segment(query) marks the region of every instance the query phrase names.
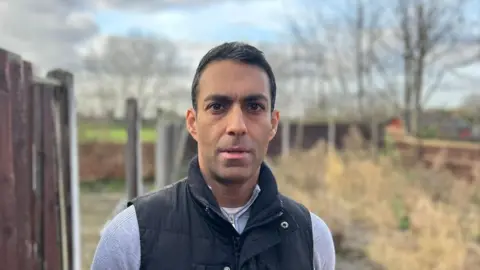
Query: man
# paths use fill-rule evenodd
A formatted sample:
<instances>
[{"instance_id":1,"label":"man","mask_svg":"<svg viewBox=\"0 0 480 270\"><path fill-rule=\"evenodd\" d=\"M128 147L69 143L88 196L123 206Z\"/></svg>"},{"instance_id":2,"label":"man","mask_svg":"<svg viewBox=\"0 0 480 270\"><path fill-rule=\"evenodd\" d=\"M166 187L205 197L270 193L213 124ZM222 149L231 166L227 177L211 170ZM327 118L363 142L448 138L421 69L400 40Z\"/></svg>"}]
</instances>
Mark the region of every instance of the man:
<instances>
[{"instance_id":1,"label":"man","mask_svg":"<svg viewBox=\"0 0 480 270\"><path fill-rule=\"evenodd\" d=\"M274 75L262 52L252 46L243 43L233 42L223 44L212 49L201 60L195 74L192 87L192 108L186 112L186 127L198 146L198 156L191 161L187 177L173 185L138 198L131 202L129 207L115 217L104 230L94 258L92 269L129 269L184 270L189 269L218 270L274 270L333 270L335 266L335 255L332 236L326 224L317 216L311 213L302 205L280 194L273 174L263 161L270 141L276 135L280 112L275 110L276 86Z\"/></svg>"}]
</instances>

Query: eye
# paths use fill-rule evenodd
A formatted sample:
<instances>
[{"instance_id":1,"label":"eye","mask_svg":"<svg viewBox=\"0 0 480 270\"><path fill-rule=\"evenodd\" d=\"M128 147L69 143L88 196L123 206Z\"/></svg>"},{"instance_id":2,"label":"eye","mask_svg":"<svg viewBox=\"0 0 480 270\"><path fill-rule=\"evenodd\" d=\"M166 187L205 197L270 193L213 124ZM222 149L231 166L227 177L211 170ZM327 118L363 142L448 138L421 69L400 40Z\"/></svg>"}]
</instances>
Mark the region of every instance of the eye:
<instances>
[{"instance_id":1,"label":"eye","mask_svg":"<svg viewBox=\"0 0 480 270\"><path fill-rule=\"evenodd\" d=\"M208 110L212 110L214 112L219 112L223 110L224 108L224 106L220 103L212 103L210 104L209 104L207 108Z\"/></svg>"},{"instance_id":2,"label":"eye","mask_svg":"<svg viewBox=\"0 0 480 270\"><path fill-rule=\"evenodd\" d=\"M248 103L248 105L247 106L249 111L257 112L260 111L264 110L264 106L262 104L256 103Z\"/></svg>"}]
</instances>

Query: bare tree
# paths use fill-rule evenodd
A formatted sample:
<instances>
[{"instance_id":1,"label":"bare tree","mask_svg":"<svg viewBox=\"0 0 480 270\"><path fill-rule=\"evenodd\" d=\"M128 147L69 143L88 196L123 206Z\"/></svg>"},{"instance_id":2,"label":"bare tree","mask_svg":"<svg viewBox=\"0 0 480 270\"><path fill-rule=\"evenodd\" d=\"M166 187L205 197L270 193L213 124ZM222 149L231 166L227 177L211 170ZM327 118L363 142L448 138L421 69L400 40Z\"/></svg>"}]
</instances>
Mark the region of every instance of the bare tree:
<instances>
[{"instance_id":1,"label":"bare tree","mask_svg":"<svg viewBox=\"0 0 480 270\"><path fill-rule=\"evenodd\" d=\"M173 93L166 90L167 86L171 87L175 79L184 69L180 64L178 53L174 44L160 37L136 32L132 32L127 36L109 36L100 51L91 50L84 59L86 71L90 80L94 81L94 91L93 96L99 100L105 108L107 114L113 115L118 107L122 107L125 99L129 97L134 97L138 100L140 115L145 116L147 112L155 113L157 103L166 98L172 98Z\"/></svg>"},{"instance_id":2,"label":"bare tree","mask_svg":"<svg viewBox=\"0 0 480 270\"><path fill-rule=\"evenodd\" d=\"M385 7L382 1L374 3L358 0L344 0L345 6L355 7L354 12L350 9L346 10L339 6L329 7L325 5L309 5L305 15L298 15L289 21L290 27L289 31L298 45L311 53L309 58L317 64L318 70L317 78L331 82L334 87L333 92L322 94L324 98L333 95L340 95L344 96L336 106L351 118L363 118L367 117L369 107L365 104L368 93L372 92L379 93L385 102L391 102L396 106L396 98L390 98L383 93L396 92L393 81L395 77L390 71L383 58L385 52L381 50L388 30L381 27L385 19Z\"/></svg>"},{"instance_id":3,"label":"bare tree","mask_svg":"<svg viewBox=\"0 0 480 270\"><path fill-rule=\"evenodd\" d=\"M415 135L418 130L418 119L424 104L440 89L447 74L452 71L451 59L459 56L458 50L462 50L463 41L466 35L465 26L465 8L469 0L398 0L395 15L395 22L399 25L398 37L403 66L404 105L406 113L407 129Z\"/></svg>"},{"instance_id":4,"label":"bare tree","mask_svg":"<svg viewBox=\"0 0 480 270\"><path fill-rule=\"evenodd\" d=\"M290 147L290 131L291 121L293 117L291 114L295 108L298 108L298 103L303 103L305 94L302 90L302 76L307 75L300 70L303 68L300 58L301 53L293 45L286 48L280 46L281 50L272 46L268 46L264 45L267 56L276 75L277 81L277 88L281 89L282 95L279 95L276 101L277 107L282 108L282 125L283 147L282 145L284 155L288 155ZM300 123L297 127L294 147L296 148L300 147L303 142L301 141L303 129Z\"/></svg>"},{"instance_id":5,"label":"bare tree","mask_svg":"<svg viewBox=\"0 0 480 270\"><path fill-rule=\"evenodd\" d=\"M478 32L476 37L471 24L475 22L480 25L479 21L468 17L468 7L478 7L473 0L407 0L367 2L363 0L340 0L341 4L332 3L315 5L310 2L304 14L298 14L290 19L289 31L293 36L297 45L306 48L328 79L334 82L337 93L345 96L341 103L334 105L342 107L341 111L350 113L349 117L361 116L370 116L370 105L366 106L366 97L372 93L399 110L402 106L405 110L408 130L416 131L418 115L424 106L438 91L449 91L446 77L451 80L452 71L462 63L467 64L477 61L478 51L469 49L466 54L466 42L480 41ZM401 91L404 98L398 97Z\"/></svg>"}]
</instances>

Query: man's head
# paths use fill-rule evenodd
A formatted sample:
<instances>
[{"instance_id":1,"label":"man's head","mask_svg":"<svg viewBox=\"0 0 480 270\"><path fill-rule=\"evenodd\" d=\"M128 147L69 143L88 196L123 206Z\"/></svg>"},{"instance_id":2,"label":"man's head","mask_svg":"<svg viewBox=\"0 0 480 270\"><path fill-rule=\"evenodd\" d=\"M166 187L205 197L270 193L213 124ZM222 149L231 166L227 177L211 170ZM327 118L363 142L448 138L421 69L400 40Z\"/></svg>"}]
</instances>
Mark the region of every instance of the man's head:
<instances>
[{"instance_id":1,"label":"man's head","mask_svg":"<svg viewBox=\"0 0 480 270\"><path fill-rule=\"evenodd\" d=\"M193 81L191 95L193 108L189 109L186 116L187 127L193 138L197 141L199 162L202 171L218 181L225 183L243 183L255 177L266 154L269 142L276 134L279 118L279 113L274 109L276 93L276 85L274 75L262 52L253 46L243 43L234 42L223 44L212 49L203 57L199 64Z\"/></svg>"}]
</instances>

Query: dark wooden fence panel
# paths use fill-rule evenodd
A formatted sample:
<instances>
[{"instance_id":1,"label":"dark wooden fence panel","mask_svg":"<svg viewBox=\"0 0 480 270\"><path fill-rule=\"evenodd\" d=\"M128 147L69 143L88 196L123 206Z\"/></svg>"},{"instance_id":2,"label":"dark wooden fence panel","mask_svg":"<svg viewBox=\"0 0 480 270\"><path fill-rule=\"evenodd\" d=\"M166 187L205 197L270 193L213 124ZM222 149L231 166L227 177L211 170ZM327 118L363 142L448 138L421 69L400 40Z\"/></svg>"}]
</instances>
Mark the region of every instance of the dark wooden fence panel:
<instances>
[{"instance_id":1,"label":"dark wooden fence panel","mask_svg":"<svg viewBox=\"0 0 480 270\"><path fill-rule=\"evenodd\" d=\"M32 101L31 113L31 117L33 124L32 126L33 130L31 134L32 138L32 200L31 205L33 220L31 227L33 237L34 249L34 269L41 269L42 261L41 253L43 253L42 238L43 225L42 222L42 196L43 164L43 126L42 122L43 116L42 111L42 95L40 85L32 85L31 97Z\"/></svg>"},{"instance_id":2,"label":"dark wooden fence panel","mask_svg":"<svg viewBox=\"0 0 480 270\"><path fill-rule=\"evenodd\" d=\"M23 256L24 260L18 260L18 269L32 269L32 242L30 226L32 220L30 212L31 188L31 177L29 168L31 168L31 153L30 132L28 108L29 89L31 78L31 66L27 63L23 63L19 57L15 57L15 60L10 62L11 88L18 90L11 92L12 132L13 146L14 170L16 190L16 204L18 241L17 245L17 257Z\"/></svg>"},{"instance_id":3,"label":"dark wooden fence panel","mask_svg":"<svg viewBox=\"0 0 480 270\"><path fill-rule=\"evenodd\" d=\"M12 130L12 101L13 97L11 85L12 76L10 70L10 60L12 56L4 50L0 50L0 258L2 258L2 266L6 269L18 269L17 251L18 241L16 204L17 204L14 165Z\"/></svg>"},{"instance_id":4,"label":"dark wooden fence panel","mask_svg":"<svg viewBox=\"0 0 480 270\"><path fill-rule=\"evenodd\" d=\"M30 269L34 270L47 269L71 269L71 230L66 229L71 224L70 205L70 171L68 107L67 87L72 87L61 80L61 76L73 79L72 75L59 69L49 73L55 80L34 78L31 63L22 60L20 56L0 49L0 247L1 269L18 270ZM58 205L65 205L65 211L61 212ZM63 196L59 197L59 186L61 186ZM66 255L62 263L62 254Z\"/></svg>"}]
</instances>

